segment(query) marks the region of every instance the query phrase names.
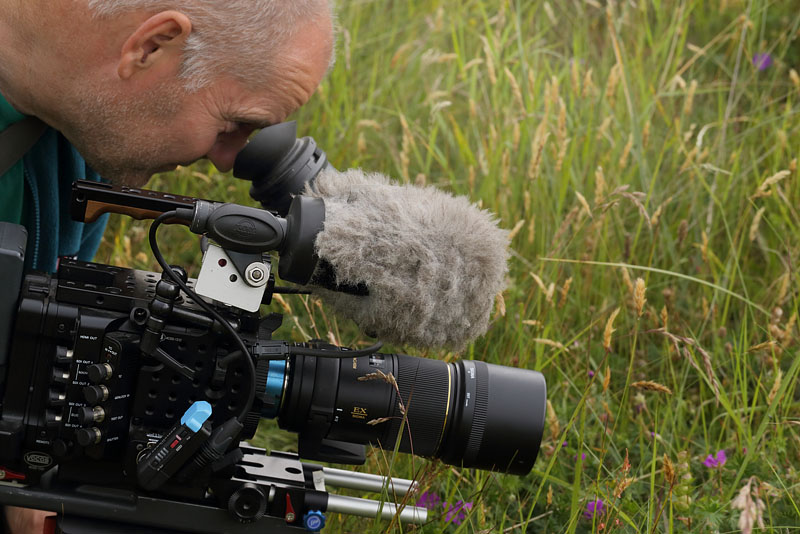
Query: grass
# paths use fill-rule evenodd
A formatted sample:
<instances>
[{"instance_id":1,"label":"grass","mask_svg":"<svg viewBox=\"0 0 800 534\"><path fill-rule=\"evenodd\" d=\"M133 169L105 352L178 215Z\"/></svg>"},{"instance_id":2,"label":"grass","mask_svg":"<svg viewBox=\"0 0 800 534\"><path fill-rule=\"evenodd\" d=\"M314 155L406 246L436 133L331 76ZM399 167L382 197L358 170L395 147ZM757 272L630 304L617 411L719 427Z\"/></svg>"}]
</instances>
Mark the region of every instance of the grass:
<instances>
[{"instance_id":1,"label":"grass","mask_svg":"<svg viewBox=\"0 0 800 534\"><path fill-rule=\"evenodd\" d=\"M423 485L450 503L461 500L475 503L459 527L436 512L422 528L331 515L326 532L613 532L737 531L748 517L771 532L788 532L800 526L800 476L798 311L800 103L800 15L792 2L682 0L641 2L434 0L399 2L354 0L341 6L337 65L310 102L296 116L301 134L314 136L337 168L357 167L387 173L400 181L434 185L471 199L494 212L513 235L509 282L489 333L470 346L466 354L424 353L433 358L465 357L540 370L548 380L548 414L542 451L532 473L523 478L455 468L374 451L363 470L405 476L421 472ZM352 345L361 341L356 329L299 297L287 297L282 339L330 338ZM153 179L151 188L247 203L247 186L202 164ZM142 223L116 218L107 233L98 261L153 269ZM197 242L179 230L165 230L169 261L197 265ZM289 447L292 439L265 423L258 437L270 446ZM702 460L725 449L728 461L719 468L707 468ZM774 64L760 72L750 59L762 51L770 54ZM605 512L586 519L587 504L600 499Z\"/></svg>"}]
</instances>

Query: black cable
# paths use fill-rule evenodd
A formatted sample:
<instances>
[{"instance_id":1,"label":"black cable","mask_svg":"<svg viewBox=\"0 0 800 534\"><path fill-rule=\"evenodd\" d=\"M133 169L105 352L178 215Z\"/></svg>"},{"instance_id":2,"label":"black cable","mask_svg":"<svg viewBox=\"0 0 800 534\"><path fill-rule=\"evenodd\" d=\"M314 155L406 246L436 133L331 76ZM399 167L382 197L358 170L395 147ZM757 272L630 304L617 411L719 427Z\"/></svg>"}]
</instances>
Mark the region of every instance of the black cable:
<instances>
[{"instance_id":1,"label":"black cable","mask_svg":"<svg viewBox=\"0 0 800 534\"><path fill-rule=\"evenodd\" d=\"M149 241L154 256L163 270L180 288L217 321L221 324L238 345L241 350L242 358L246 364L249 381L248 396L242 410L237 419L243 423L254 402L256 391L256 371L252 358L244 342L228 321L224 318L182 281L163 257L158 247L156 235L158 227L166 220L176 216L177 212L173 210L161 214L151 224L149 232Z\"/></svg>"},{"instance_id":2,"label":"black cable","mask_svg":"<svg viewBox=\"0 0 800 534\"><path fill-rule=\"evenodd\" d=\"M298 355L340 359L358 357L370 355L376 353L384 345L380 342L364 349L354 350L344 350L344 351L325 349L317 349L295 346L291 346L287 349L290 355Z\"/></svg>"}]
</instances>

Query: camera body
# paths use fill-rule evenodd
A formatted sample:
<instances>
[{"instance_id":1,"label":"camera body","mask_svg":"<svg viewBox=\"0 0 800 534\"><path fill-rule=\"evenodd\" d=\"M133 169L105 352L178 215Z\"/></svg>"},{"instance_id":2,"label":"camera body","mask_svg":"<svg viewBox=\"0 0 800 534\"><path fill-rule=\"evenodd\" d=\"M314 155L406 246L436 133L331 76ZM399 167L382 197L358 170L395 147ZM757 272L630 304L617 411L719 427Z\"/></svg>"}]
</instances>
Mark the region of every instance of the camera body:
<instances>
[{"instance_id":1,"label":"camera body","mask_svg":"<svg viewBox=\"0 0 800 534\"><path fill-rule=\"evenodd\" d=\"M35 481L40 473L56 461L63 465L84 461L90 464L79 468L85 475L97 469L96 477L104 482L121 481L123 465L134 463L139 452L178 421L187 407L201 399L213 404L212 426L235 416L245 386L241 368L223 369L216 365L229 350L218 333L202 326L202 312L179 296L179 305L197 314L197 321L192 325L192 316L165 324L158 346L195 371L190 379L141 354L140 342L159 278L151 273L63 259L56 275L28 274L22 282L19 307L11 340L3 398L3 414L0 420L0 458L10 470L19 470ZM269 316L263 321L249 313L230 315L253 346L270 339L271 327L280 323ZM243 431L242 439L252 438L259 420L262 398L258 398ZM116 462L113 469L103 463Z\"/></svg>"}]
</instances>

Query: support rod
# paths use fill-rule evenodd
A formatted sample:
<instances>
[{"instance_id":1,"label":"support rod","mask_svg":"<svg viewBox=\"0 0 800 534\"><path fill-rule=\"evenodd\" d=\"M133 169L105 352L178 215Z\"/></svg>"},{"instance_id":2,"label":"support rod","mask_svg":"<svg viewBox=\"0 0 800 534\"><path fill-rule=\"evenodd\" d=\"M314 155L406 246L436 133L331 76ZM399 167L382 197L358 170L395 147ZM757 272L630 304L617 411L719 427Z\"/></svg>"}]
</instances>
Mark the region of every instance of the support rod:
<instances>
[{"instance_id":1,"label":"support rod","mask_svg":"<svg viewBox=\"0 0 800 534\"><path fill-rule=\"evenodd\" d=\"M397 512L398 506L394 503L385 502L383 503L373 500L329 494L328 499L327 511L348 514L362 517L375 518L380 511L381 518L386 519L391 519ZM404 523L423 524L427 519L427 509L414 506L405 506L399 514L399 520Z\"/></svg>"},{"instance_id":2,"label":"support rod","mask_svg":"<svg viewBox=\"0 0 800 534\"><path fill-rule=\"evenodd\" d=\"M387 486L387 477L373 474L348 471L340 469L324 467L323 470L326 485L342 488L352 489L377 493L381 493L383 488ZM390 495L404 496L413 489L417 490L417 483L412 480L390 477L388 479L388 490Z\"/></svg>"}]
</instances>

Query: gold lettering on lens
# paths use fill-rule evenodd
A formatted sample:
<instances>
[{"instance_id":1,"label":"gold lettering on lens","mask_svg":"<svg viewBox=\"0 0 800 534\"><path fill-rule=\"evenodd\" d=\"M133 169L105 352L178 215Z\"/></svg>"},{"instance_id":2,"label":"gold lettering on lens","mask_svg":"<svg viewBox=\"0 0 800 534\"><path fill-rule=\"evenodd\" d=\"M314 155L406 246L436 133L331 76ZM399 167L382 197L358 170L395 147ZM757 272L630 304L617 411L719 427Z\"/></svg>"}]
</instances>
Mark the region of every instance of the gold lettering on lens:
<instances>
[{"instance_id":1,"label":"gold lettering on lens","mask_svg":"<svg viewBox=\"0 0 800 534\"><path fill-rule=\"evenodd\" d=\"M367 415L368 415L367 410L366 408L358 407L359 406L354 406L352 412L351 411L351 416L356 419L366 419Z\"/></svg>"},{"instance_id":2,"label":"gold lettering on lens","mask_svg":"<svg viewBox=\"0 0 800 534\"><path fill-rule=\"evenodd\" d=\"M352 367L355 371L357 368L357 358L355 357L354 356L353 361Z\"/></svg>"}]
</instances>

